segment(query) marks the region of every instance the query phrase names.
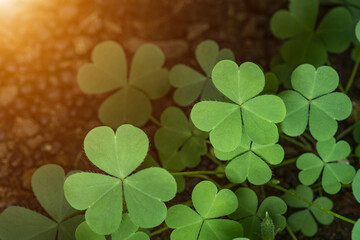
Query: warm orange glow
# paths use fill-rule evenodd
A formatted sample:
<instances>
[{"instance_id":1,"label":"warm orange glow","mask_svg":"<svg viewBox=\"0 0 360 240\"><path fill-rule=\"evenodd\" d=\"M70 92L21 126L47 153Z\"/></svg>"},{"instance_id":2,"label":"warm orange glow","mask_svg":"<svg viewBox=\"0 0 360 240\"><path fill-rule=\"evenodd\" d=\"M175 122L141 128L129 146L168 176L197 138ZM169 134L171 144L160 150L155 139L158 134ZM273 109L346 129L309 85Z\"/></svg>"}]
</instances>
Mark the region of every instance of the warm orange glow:
<instances>
[{"instance_id":1,"label":"warm orange glow","mask_svg":"<svg viewBox=\"0 0 360 240\"><path fill-rule=\"evenodd\" d=\"M3 7L12 5L15 1L16 0L0 0L0 7L3 8Z\"/></svg>"}]
</instances>

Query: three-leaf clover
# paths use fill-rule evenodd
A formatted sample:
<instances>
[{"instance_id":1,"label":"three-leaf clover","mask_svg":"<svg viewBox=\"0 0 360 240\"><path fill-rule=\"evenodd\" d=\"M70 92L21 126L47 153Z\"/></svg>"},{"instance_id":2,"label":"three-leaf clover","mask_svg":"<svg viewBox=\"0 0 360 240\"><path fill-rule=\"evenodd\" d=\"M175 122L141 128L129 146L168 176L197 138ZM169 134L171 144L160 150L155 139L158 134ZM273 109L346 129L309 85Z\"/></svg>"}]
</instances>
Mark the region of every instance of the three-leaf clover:
<instances>
[{"instance_id":1,"label":"three-leaf clover","mask_svg":"<svg viewBox=\"0 0 360 240\"><path fill-rule=\"evenodd\" d=\"M284 199L288 206L295 208L302 208L302 210L296 212L290 215L288 219L288 223L293 231L301 231L305 236L310 237L314 236L317 232L318 228L315 219L323 225L327 225L331 224L334 219L333 216L303 201L296 198L289 194L285 194ZM314 196L313 192L311 188L303 185L298 185L295 190L289 190L309 201L326 209L331 210L333 206L332 202L329 198L325 197L318 197L313 201Z\"/></svg>"},{"instance_id":2,"label":"three-leaf clover","mask_svg":"<svg viewBox=\"0 0 360 240\"><path fill-rule=\"evenodd\" d=\"M348 10L352 15L355 22L356 22L360 20L360 2L357 0L320 0L321 5L322 4L335 5L339 5L343 6L348 9Z\"/></svg>"},{"instance_id":3,"label":"three-leaf clover","mask_svg":"<svg viewBox=\"0 0 360 240\"><path fill-rule=\"evenodd\" d=\"M78 82L81 90L86 93L91 94L98 94L118 90L103 102L99 110L99 119L106 125L115 128L124 123L129 123L136 126L141 126L145 124L151 114L152 109L150 99L157 99L165 95L170 88L168 81L168 70L162 68L165 58L163 53L160 48L152 44L145 44L140 47L135 54L132 61L129 77L127 75L127 68L126 57L123 48L115 42L111 41L107 41L97 45L93 50L91 58L93 63L83 65L80 69L78 75Z\"/></svg>"},{"instance_id":4,"label":"three-leaf clover","mask_svg":"<svg viewBox=\"0 0 360 240\"><path fill-rule=\"evenodd\" d=\"M79 215L78 211L71 207L64 197L64 188L65 175L64 171L60 166L52 164L48 164L37 169L32 177L32 185L33 191L38 200L41 205L49 215L51 219L31 210L21 207L15 206L7 208L0 216L0 238L4 240L23 240L27 239L46 240L75 240L75 231L78 225L83 221L84 217L83 215Z\"/></svg>"},{"instance_id":5,"label":"three-leaf clover","mask_svg":"<svg viewBox=\"0 0 360 240\"><path fill-rule=\"evenodd\" d=\"M325 63L327 59L327 52L334 53L340 53L347 49L353 38L353 23L352 16L346 8L342 7L337 7L329 11L323 18L315 31L315 26L318 14L319 0L291 0L289 6L289 11L285 10L280 10L274 14L271 20L271 30L276 37L283 39L290 39L281 46L281 55L285 62L293 66L296 66L303 63L309 63L318 67Z\"/></svg>"},{"instance_id":6,"label":"three-leaf clover","mask_svg":"<svg viewBox=\"0 0 360 240\"><path fill-rule=\"evenodd\" d=\"M149 236L145 233L141 231L138 231L139 227L133 223L128 215L129 214L125 214L124 213L122 222L117 231L112 234L111 235L111 240L150 240ZM98 234L91 230L91 229L86 222L81 223L76 230L76 240L106 240L105 236Z\"/></svg>"},{"instance_id":7,"label":"three-leaf clover","mask_svg":"<svg viewBox=\"0 0 360 240\"><path fill-rule=\"evenodd\" d=\"M337 87L339 83L339 77L335 70L327 66L323 66L316 69L312 65L304 64L296 68L293 73L291 80L292 86L295 91L291 90L283 91L279 95L283 100L286 106L286 116L284 120L281 124L282 131L289 136L298 136L302 134L308 125L312 136L319 141L326 140L334 136L338 127L337 121L344 120L351 114L352 108L351 100L345 94L337 92L332 93Z\"/></svg>"},{"instance_id":8,"label":"three-leaf clover","mask_svg":"<svg viewBox=\"0 0 360 240\"><path fill-rule=\"evenodd\" d=\"M346 184L350 184L353 180L355 173L354 167L348 164L336 162L347 157L351 151L349 144L345 141L340 141L336 143L336 139L332 138L325 141L317 142L316 146L319 157L312 153L304 153L298 158L296 164L298 169L300 169L299 178L300 182L305 185L312 185L320 176L323 171L321 183L326 193L335 194L341 190L341 183Z\"/></svg>"},{"instance_id":9,"label":"three-leaf clover","mask_svg":"<svg viewBox=\"0 0 360 240\"><path fill-rule=\"evenodd\" d=\"M169 201L176 195L176 184L174 179L171 174L164 169L155 167L142 170L132 175L130 175L143 161L148 151L149 141L145 133L141 130L130 125L122 125L117 130L115 135L110 127L98 127L90 131L85 138L84 145L85 152L92 163L110 175L83 172L74 174L66 179L64 189L66 198L75 209L86 210L85 217L87 223L94 232L104 235L113 233L117 230L121 222L124 202L126 207L132 222L140 227L149 228L159 225L165 218L167 213L167 209L163 201ZM125 201L122 200L124 195Z\"/></svg>"},{"instance_id":10,"label":"three-leaf clover","mask_svg":"<svg viewBox=\"0 0 360 240\"><path fill-rule=\"evenodd\" d=\"M263 72L256 64L249 62L244 63L239 66L234 62L229 60L223 60L214 67L212 74L214 84L230 101L225 102L211 101L205 101L195 104L191 112L191 118L195 126L203 131L210 132L210 140L215 149L226 152L232 151L240 145L242 133L247 134L252 141L263 145L271 144L278 141L278 130L276 124L282 121L286 114L285 106L281 98L273 95L268 95L256 96L264 90L265 80Z\"/></svg>"},{"instance_id":11,"label":"three-leaf clover","mask_svg":"<svg viewBox=\"0 0 360 240\"><path fill-rule=\"evenodd\" d=\"M218 219L232 213L237 209L238 205L237 199L234 193L228 189L223 189L218 192L217 188L211 181L202 181L194 187L192 194L192 201L196 212L187 206L179 204L169 208L167 217L165 221L168 226L174 229L171 234L171 240L219 240L230 240L242 236L243 230L241 224L235 221L227 219Z\"/></svg>"},{"instance_id":12,"label":"three-leaf clover","mask_svg":"<svg viewBox=\"0 0 360 240\"><path fill-rule=\"evenodd\" d=\"M284 229L286 225L286 219L283 215L287 210L287 206L285 202L281 199L277 197L272 196L268 197L262 202L258 209L258 199L254 191L248 188L240 188L235 191L235 193L238 199L238 209L232 214L228 217L237 220L242 224L244 231L244 236L252 240L261 240L261 231L260 227L261 223L261 220L265 218L267 211L274 224L276 232L280 231Z\"/></svg>"},{"instance_id":13,"label":"three-leaf clover","mask_svg":"<svg viewBox=\"0 0 360 240\"><path fill-rule=\"evenodd\" d=\"M170 70L169 77L170 84L176 88L173 96L176 103L181 106L188 106L195 102L200 97L201 100L221 100L223 95L215 88L211 78L211 73L213 68L217 62L227 59L230 60L234 60L234 55L232 51L228 49L220 49L217 43L211 40L207 40L202 42L197 46L195 54L198 62L204 73L201 73L183 64L176 65Z\"/></svg>"},{"instance_id":14,"label":"three-leaf clover","mask_svg":"<svg viewBox=\"0 0 360 240\"><path fill-rule=\"evenodd\" d=\"M242 136L240 145L234 151L230 152L222 152L214 148L214 152L217 158L221 160L231 160L229 164L225 167L225 173L227 177L231 182L236 183L241 183L248 179L250 183L257 185L261 185L266 183L270 180L272 176L272 172L270 168L267 163L274 165L281 163L284 157L284 151L282 147L278 144L264 145L260 145L252 142L247 135L243 133Z\"/></svg>"},{"instance_id":15,"label":"three-leaf clover","mask_svg":"<svg viewBox=\"0 0 360 240\"><path fill-rule=\"evenodd\" d=\"M157 130L154 137L155 145L159 152L165 162L169 162L169 159L175 159L176 162L170 160L170 168L171 168L179 168L173 165L179 165L181 171L181 166L194 167L200 164L201 156L207 154L207 148L206 141L208 134L197 129L180 109L173 107L169 107L161 114L161 123L162 127ZM169 169L173 171L178 169Z\"/></svg>"}]
</instances>

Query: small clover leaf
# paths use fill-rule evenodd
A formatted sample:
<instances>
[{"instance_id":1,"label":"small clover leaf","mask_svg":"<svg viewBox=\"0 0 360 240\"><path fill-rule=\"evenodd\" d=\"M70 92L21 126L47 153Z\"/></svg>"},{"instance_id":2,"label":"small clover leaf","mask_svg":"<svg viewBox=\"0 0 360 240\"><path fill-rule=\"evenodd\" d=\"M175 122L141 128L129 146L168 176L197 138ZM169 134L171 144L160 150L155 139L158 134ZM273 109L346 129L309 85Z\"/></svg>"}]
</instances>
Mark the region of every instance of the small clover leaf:
<instances>
[{"instance_id":1,"label":"small clover leaf","mask_svg":"<svg viewBox=\"0 0 360 240\"><path fill-rule=\"evenodd\" d=\"M226 166L225 171L226 176L231 182L236 183L243 183L247 178L251 184L258 185L262 185L266 183L270 180L272 176L272 172L270 168L267 163L274 165L281 163L284 157L284 151L282 147L278 144L264 145L260 145L252 142L247 135L243 133L240 145L232 152L222 152L216 149L214 151L216 157L221 160L230 160L230 163Z\"/></svg>"},{"instance_id":2,"label":"small clover leaf","mask_svg":"<svg viewBox=\"0 0 360 240\"><path fill-rule=\"evenodd\" d=\"M234 60L234 55L230 49L220 49L216 42L207 39L199 44L196 49L196 58L203 71L205 74L200 73L193 69L185 65L181 64L174 66L169 73L169 80L171 85L177 88L174 94L174 101L181 106L188 106L195 102L200 96L200 100L222 100L222 94L215 88L211 78L211 73L213 68L217 62L227 59L230 60Z\"/></svg>"},{"instance_id":3,"label":"small clover leaf","mask_svg":"<svg viewBox=\"0 0 360 240\"><path fill-rule=\"evenodd\" d=\"M282 216L287 210L287 206L285 202L281 199L277 197L272 196L267 198L262 202L258 209L258 199L254 191L248 188L240 188L235 191L235 193L238 199L238 209L232 214L229 217L238 221L241 223L244 229L244 236L250 239L255 240L261 240L261 231L260 227L261 223L261 220L265 218L267 211L275 226L275 230L279 229L281 231L285 228L286 224L286 220L284 216Z\"/></svg>"},{"instance_id":4,"label":"small clover leaf","mask_svg":"<svg viewBox=\"0 0 360 240\"><path fill-rule=\"evenodd\" d=\"M355 33L356 37L359 43L360 41L360 21L356 24Z\"/></svg>"},{"instance_id":5,"label":"small clover leaf","mask_svg":"<svg viewBox=\"0 0 360 240\"><path fill-rule=\"evenodd\" d=\"M231 240L242 235L243 230L241 224L231 220L218 218L230 214L235 211L238 206L237 200L235 195L231 190L223 189L218 192L217 188L211 181L203 181L196 185L192 193L192 198L195 210L195 211L184 205L176 205L168 209L168 215L165 221L169 227L175 229L171 234L171 240L181 240L185 239L190 240L215 240L219 239L226 240Z\"/></svg>"},{"instance_id":6,"label":"small clover leaf","mask_svg":"<svg viewBox=\"0 0 360 240\"><path fill-rule=\"evenodd\" d=\"M155 145L156 147L163 157L164 161L168 162L169 158L174 159L178 158L177 161L171 161L172 163L169 168L165 167L166 169L173 170L183 170L182 166L191 167L189 168L195 167L200 163L201 157L207 153L207 144L206 146L207 133L197 130L193 124L189 121L184 113L180 109L173 107L169 107L161 114L161 121L162 127L157 130L154 137ZM176 165L180 165L177 168ZM175 166L172 167L173 163Z\"/></svg>"},{"instance_id":7,"label":"small clover leaf","mask_svg":"<svg viewBox=\"0 0 360 240\"><path fill-rule=\"evenodd\" d=\"M316 30L315 25L317 19L319 0L291 0L289 6L289 11L285 10L280 10L271 18L271 30L276 37L283 39L290 39L281 46L281 54L286 63L295 66L304 63L309 63L316 66L322 65L327 60L327 52L335 53L339 53L347 49L352 40L353 36L352 30L353 26L352 18L350 13L345 7L338 7L329 11L320 22Z\"/></svg>"},{"instance_id":8,"label":"small clover leaf","mask_svg":"<svg viewBox=\"0 0 360 240\"><path fill-rule=\"evenodd\" d=\"M321 5L322 4L333 5L339 5L344 7L348 9L348 10L351 14L353 16L353 20L356 22L360 20L360 2L357 0L320 0Z\"/></svg>"},{"instance_id":9,"label":"small clover leaf","mask_svg":"<svg viewBox=\"0 0 360 240\"><path fill-rule=\"evenodd\" d=\"M353 194L356 200L360 203L360 171L357 171L357 172L354 178L352 185Z\"/></svg>"},{"instance_id":10,"label":"small clover leaf","mask_svg":"<svg viewBox=\"0 0 360 240\"><path fill-rule=\"evenodd\" d=\"M311 65L307 64L303 64L294 70L291 81L295 91L289 90L280 93L279 95L283 100L286 106L286 116L284 120L280 125L284 133L290 136L299 136L304 132L308 124L313 137L319 141L328 139L334 136L338 127L337 121L344 120L351 114L352 108L351 100L344 93L332 92L337 88L339 81L339 77L335 70L327 66L323 66L316 69Z\"/></svg>"},{"instance_id":11,"label":"small clover leaf","mask_svg":"<svg viewBox=\"0 0 360 240\"><path fill-rule=\"evenodd\" d=\"M86 222L87 221L85 221L81 223L76 230L75 234L76 238L76 240L90 240L88 239L95 240L106 240L105 236L103 235L98 234L91 230L91 229Z\"/></svg>"},{"instance_id":12,"label":"small clover leaf","mask_svg":"<svg viewBox=\"0 0 360 240\"><path fill-rule=\"evenodd\" d=\"M107 127L99 127L90 131L86 137L84 143L85 152L92 163L105 172L113 176L111 176L95 173L77 173L69 176L65 182L65 195L70 204L76 209L82 210L86 210L85 217L87 223L92 230L99 234L110 234L116 231L121 223L123 208L123 194L124 196L127 209L132 222L137 225L146 228L157 226L165 219L167 210L163 201L169 201L175 196L176 190L176 184L174 179L169 172L163 169L155 167L147 168L129 176L141 163L146 156L148 149L149 142L147 137L143 131L130 125L122 125L117 130L115 135L111 128Z\"/></svg>"},{"instance_id":13,"label":"small clover leaf","mask_svg":"<svg viewBox=\"0 0 360 240\"><path fill-rule=\"evenodd\" d=\"M278 130L276 124L284 119L286 112L284 103L279 97L272 95L268 95L256 96L264 89L265 79L263 72L256 64L248 62L244 63L239 67L235 62L227 60L223 60L214 67L212 75L215 86L227 97L234 102L227 102L205 101L195 104L191 112L191 118L195 126L202 131L210 132L210 140L215 149L226 152L233 151L240 143L243 130L249 137L254 142L265 145L274 143L278 141Z\"/></svg>"},{"instance_id":14,"label":"small clover leaf","mask_svg":"<svg viewBox=\"0 0 360 240\"><path fill-rule=\"evenodd\" d=\"M360 219L358 220L357 220L352 230L352 235L351 235L353 240L358 239L360 239Z\"/></svg>"},{"instance_id":15,"label":"small clover leaf","mask_svg":"<svg viewBox=\"0 0 360 240\"><path fill-rule=\"evenodd\" d=\"M293 231L301 231L305 236L310 237L314 236L317 232L318 228L315 219L323 225L327 225L331 224L334 219L332 215L319 210L309 204L294 197L289 194L285 194L284 199L288 206L296 208L302 208L302 210L296 212L289 216L288 221L289 225ZM303 185L296 186L296 190L291 189L290 191L293 192L311 202L312 202L314 197L313 192L311 188ZM333 206L332 202L329 198L325 197L320 197L315 199L314 203L323 207L329 210L331 210Z\"/></svg>"},{"instance_id":16,"label":"small clover leaf","mask_svg":"<svg viewBox=\"0 0 360 240\"><path fill-rule=\"evenodd\" d=\"M79 212L71 207L64 197L64 192L63 188L65 179L65 175L64 171L59 165L49 164L39 168L32 176L32 187L35 195L42 206L52 219L50 219L38 213L22 207L13 206L6 209L0 216L0 237L4 240L23 240L27 239L46 240L75 240L75 231L77 226L83 221L84 217L83 215L78 215Z\"/></svg>"},{"instance_id":17,"label":"small clover leaf","mask_svg":"<svg viewBox=\"0 0 360 240\"><path fill-rule=\"evenodd\" d=\"M118 90L103 102L99 110L99 117L102 122L110 127L115 128L124 123L130 123L136 126L141 126L146 123L151 113L151 104L150 99L157 99L163 96L169 91L170 87L168 80L168 70L162 68L165 58L163 53L160 48L152 44L144 44L138 49L133 58L129 76L127 78L127 67L125 53L121 46L115 42L111 41L107 41L97 45L93 51L91 58L93 63L83 65L80 69L78 75L78 82L81 90L86 93L91 94L97 94Z\"/></svg>"},{"instance_id":18,"label":"small clover leaf","mask_svg":"<svg viewBox=\"0 0 360 240\"><path fill-rule=\"evenodd\" d=\"M332 138L326 141L317 142L316 147L320 158L312 153L305 153L300 156L296 162L297 168L301 170L299 174L299 179L302 184L307 185L313 184L320 176L321 172L323 172L321 183L325 191L330 194L335 194L341 190L341 183L346 184L350 184L353 180L355 174L355 170L353 166L343 163L338 163L337 161L344 159L350 154L351 150L349 144L343 140L336 143L336 139Z\"/></svg>"}]
</instances>

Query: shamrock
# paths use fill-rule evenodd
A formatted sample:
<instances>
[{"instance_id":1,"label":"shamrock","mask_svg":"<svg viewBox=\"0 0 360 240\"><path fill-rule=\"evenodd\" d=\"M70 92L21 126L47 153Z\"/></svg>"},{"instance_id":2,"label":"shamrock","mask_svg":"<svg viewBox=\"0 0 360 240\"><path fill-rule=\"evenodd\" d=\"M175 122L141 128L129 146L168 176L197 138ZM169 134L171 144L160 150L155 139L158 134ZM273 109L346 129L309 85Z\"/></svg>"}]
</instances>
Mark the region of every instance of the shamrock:
<instances>
[{"instance_id":1,"label":"shamrock","mask_svg":"<svg viewBox=\"0 0 360 240\"><path fill-rule=\"evenodd\" d=\"M296 208L302 208L302 210L296 212L289 216L288 221L289 225L293 231L301 231L305 236L310 237L314 236L317 232L318 228L315 219L323 225L327 225L331 224L334 219L332 215L322 211L315 207L303 201L296 198L289 194L285 194L284 199L288 206ZM290 191L298 195L311 202L313 201L314 196L313 192L311 188L303 185L298 185L295 190L291 189ZM332 202L329 198L325 197L317 197L313 203L322 207L326 209L331 210L333 206Z\"/></svg>"},{"instance_id":2,"label":"shamrock","mask_svg":"<svg viewBox=\"0 0 360 240\"><path fill-rule=\"evenodd\" d=\"M207 153L207 148L206 144L207 134L195 128L191 121L189 121L184 113L180 109L173 107L169 107L161 114L161 123L162 127L157 130L154 137L155 145L159 152L161 159L164 159L164 162L170 162L170 166L171 170L183 170L182 166L191 167L195 167L200 163L201 157ZM172 159L176 161L171 161Z\"/></svg>"},{"instance_id":3,"label":"shamrock","mask_svg":"<svg viewBox=\"0 0 360 240\"><path fill-rule=\"evenodd\" d=\"M293 73L291 80L292 86L295 91L289 90L280 93L279 95L283 100L286 106L286 116L284 120L281 124L281 128L284 133L290 136L299 136L304 132L309 122L310 134L319 141L326 140L332 137L336 133L338 125L336 120L344 120L351 114L352 108L352 104L350 99L345 94L336 92L332 93L337 87L339 82L339 77L335 70L327 66L323 66L316 69L311 65L307 64L303 64L296 68Z\"/></svg>"},{"instance_id":4,"label":"shamrock","mask_svg":"<svg viewBox=\"0 0 360 240\"><path fill-rule=\"evenodd\" d=\"M135 127L126 124L119 127L114 135L112 128L106 127L98 127L90 131L85 138L84 145L85 153L93 164L110 175L83 172L74 174L66 179L64 189L66 198L75 209L86 210L85 217L87 223L93 232L101 235L110 234L116 231L121 223L123 208L123 194L131 222L141 227L150 228L159 225L166 217L167 209L163 201L169 201L176 195L176 184L174 179L169 172L161 168L154 167L145 169L129 176L143 161L147 154L149 142L147 137L143 131Z\"/></svg>"},{"instance_id":5,"label":"shamrock","mask_svg":"<svg viewBox=\"0 0 360 240\"><path fill-rule=\"evenodd\" d=\"M99 110L99 117L102 122L110 127L115 128L124 123L130 123L136 126L141 126L145 124L151 114L151 104L150 100L157 99L165 95L168 91L170 87L168 80L168 70L162 68L164 61L164 55L160 48L152 44L144 44L138 49L133 58L129 76L127 80L127 67L125 53L121 46L112 41L107 41L97 45L93 51L91 58L93 63L83 65L80 69L78 75L78 82L81 90L86 93L91 94L97 94L118 90L114 93L103 102Z\"/></svg>"},{"instance_id":6,"label":"shamrock","mask_svg":"<svg viewBox=\"0 0 360 240\"><path fill-rule=\"evenodd\" d=\"M226 240L231 240L234 238L242 236L242 226L238 222L227 219L217 219L232 213L237 209L238 205L235 194L230 189L223 189L218 192L217 188L211 181L203 181L196 185L192 193L192 200L196 212L189 207L181 204L173 206L168 210L168 215L165 221L169 227L175 229L171 234L171 240L215 240L219 239Z\"/></svg>"},{"instance_id":7,"label":"shamrock","mask_svg":"<svg viewBox=\"0 0 360 240\"><path fill-rule=\"evenodd\" d=\"M75 232L76 228L84 219L83 215L79 215L79 212L71 207L65 199L63 189L65 178L64 170L60 166L52 164L48 164L36 170L32 177L32 187L35 195L41 205L51 218L46 217L38 213L22 207L15 206L7 208L0 216L0 238L3 240L23 240L27 239L46 240L75 240Z\"/></svg>"},{"instance_id":8,"label":"shamrock","mask_svg":"<svg viewBox=\"0 0 360 240\"><path fill-rule=\"evenodd\" d=\"M217 158L221 160L230 160L230 163L226 166L225 171L226 176L231 182L236 183L242 183L248 178L249 182L255 185L262 185L266 183L270 180L272 176L272 172L270 168L267 163L274 165L281 163L284 157L284 151L282 147L278 144L266 145L260 145L252 142L247 135L243 133L240 145L233 151L228 153L224 152L214 149L214 152Z\"/></svg>"},{"instance_id":9,"label":"shamrock","mask_svg":"<svg viewBox=\"0 0 360 240\"><path fill-rule=\"evenodd\" d=\"M331 5L338 5L343 6L348 9L348 10L351 14L353 17L354 21L359 21L360 19L360 2L357 0L320 0L321 5L322 4Z\"/></svg>"},{"instance_id":10,"label":"shamrock","mask_svg":"<svg viewBox=\"0 0 360 240\"><path fill-rule=\"evenodd\" d=\"M286 113L285 106L281 98L273 95L268 95L256 96L264 89L265 81L264 75L262 71L256 64L249 62L241 64L239 68L235 62L228 60L223 60L214 67L212 74L214 85L232 102L203 101L199 103L195 104L191 112L191 118L195 126L203 131L210 132L210 140L215 149L226 152L232 151L239 146L243 132L249 136L250 140L259 144L265 145L274 143L278 141L278 130L275 123L281 122L284 118Z\"/></svg>"},{"instance_id":11,"label":"shamrock","mask_svg":"<svg viewBox=\"0 0 360 240\"><path fill-rule=\"evenodd\" d=\"M323 170L322 181L322 185L325 191L330 194L335 194L341 190L341 183L346 184L350 184L353 180L355 173L354 167L345 163L333 163L347 157L351 151L349 144L345 141L340 141L336 143L336 139L332 138L325 141L317 142L316 147L320 158L312 153L304 153L298 158L296 164L298 169L300 169L299 178L300 182L305 185L312 185L318 178Z\"/></svg>"},{"instance_id":12,"label":"shamrock","mask_svg":"<svg viewBox=\"0 0 360 240\"><path fill-rule=\"evenodd\" d=\"M177 88L174 94L174 101L181 106L188 106L195 102L200 96L201 100L222 100L222 94L215 88L211 78L211 72L217 62L227 59L230 60L234 60L234 55L232 51L228 49L220 49L217 43L211 40L207 40L202 42L197 46L195 55L198 62L204 73L201 73L183 64L175 65L171 70L169 74L169 80L171 85Z\"/></svg>"},{"instance_id":13,"label":"shamrock","mask_svg":"<svg viewBox=\"0 0 360 240\"><path fill-rule=\"evenodd\" d=\"M128 215L129 214L125 214L124 213L122 222L120 226L117 231L112 234L111 235L111 240L150 240L149 236L145 233L144 232L138 231L139 227L133 223ZM105 236L97 234L98 233L93 232L86 222L82 222L76 230L76 239L79 240L106 240Z\"/></svg>"},{"instance_id":14,"label":"shamrock","mask_svg":"<svg viewBox=\"0 0 360 240\"><path fill-rule=\"evenodd\" d=\"M235 191L238 201L238 209L233 213L229 217L233 219L238 220L242 225L244 229L244 236L252 240L261 240L261 231L260 227L261 223L261 220L265 218L267 211L274 224L276 232L280 231L284 229L286 225L286 220L284 216L281 216L287 211L287 206L283 200L277 197L272 196L268 197L262 202L258 209L258 199L254 191L248 188L240 188Z\"/></svg>"},{"instance_id":15,"label":"shamrock","mask_svg":"<svg viewBox=\"0 0 360 240\"><path fill-rule=\"evenodd\" d=\"M281 46L281 55L285 62L293 66L299 65L303 63L308 63L318 67L324 64L327 59L327 52L334 53L340 53L347 49L353 38L353 23L352 16L346 8L342 7L338 7L331 10L325 15L315 31L315 24L317 19L319 2L318 0L291 0L289 6L289 11L285 10L280 10L271 18L271 30L276 37L283 39L290 39Z\"/></svg>"}]
</instances>

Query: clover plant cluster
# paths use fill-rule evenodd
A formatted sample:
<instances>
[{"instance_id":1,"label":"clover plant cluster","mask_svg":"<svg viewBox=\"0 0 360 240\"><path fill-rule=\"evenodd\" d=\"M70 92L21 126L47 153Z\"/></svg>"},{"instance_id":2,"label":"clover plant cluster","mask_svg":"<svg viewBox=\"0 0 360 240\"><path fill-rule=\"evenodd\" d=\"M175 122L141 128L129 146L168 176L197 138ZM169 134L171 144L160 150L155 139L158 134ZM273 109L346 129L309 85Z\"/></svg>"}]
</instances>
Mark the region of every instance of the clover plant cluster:
<instances>
[{"instance_id":1,"label":"clover plant cluster","mask_svg":"<svg viewBox=\"0 0 360 240\"><path fill-rule=\"evenodd\" d=\"M0 238L4 240L34 239L39 240L71 239L82 240L148 240L161 233L162 239L183 240L275 240L281 233L287 240L301 234L308 238L314 237L321 226L331 224L336 218L353 225L352 239L360 240L360 219L351 219L334 212L338 208L331 199L334 194L342 194L341 189L352 188L354 199L360 202L360 172L356 169L360 152L360 126L356 112L348 95L360 63L360 3L351 0L290 0L288 10L280 10L272 17L270 27L276 37L286 40L271 64L271 71L265 73L262 67L252 62L236 63L233 51L222 48L212 40L203 41L196 48L195 55L198 65L195 69L183 64L174 65L170 70L164 67L165 57L161 49L153 44L143 44L133 56L129 70L123 48L113 40L99 43L92 52L91 62L80 67L78 78L80 89L87 94L111 93L99 107L99 119L104 125L89 131L84 141L84 152L96 170L92 172L77 171L66 174L61 167L53 164L43 166L34 173L32 180L33 191L48 217L22 207L9 207L0 216ZM344 52L353 43L354 70L348 81L340 80L338 73L331 65L328 55ZM152 100L168 96L171 87L175 88L172 96L174 104L163 110L158 121L152 114ZM297 178L285 183L286 177L277 176L277 167L289 172L296 171ZM140 127L153 123L157 128L155 135L148 136ZM320 3L329 5L328 11L319 19ZM353 140L349 135L353 131Z\"/></svg>"}]
</instances>

